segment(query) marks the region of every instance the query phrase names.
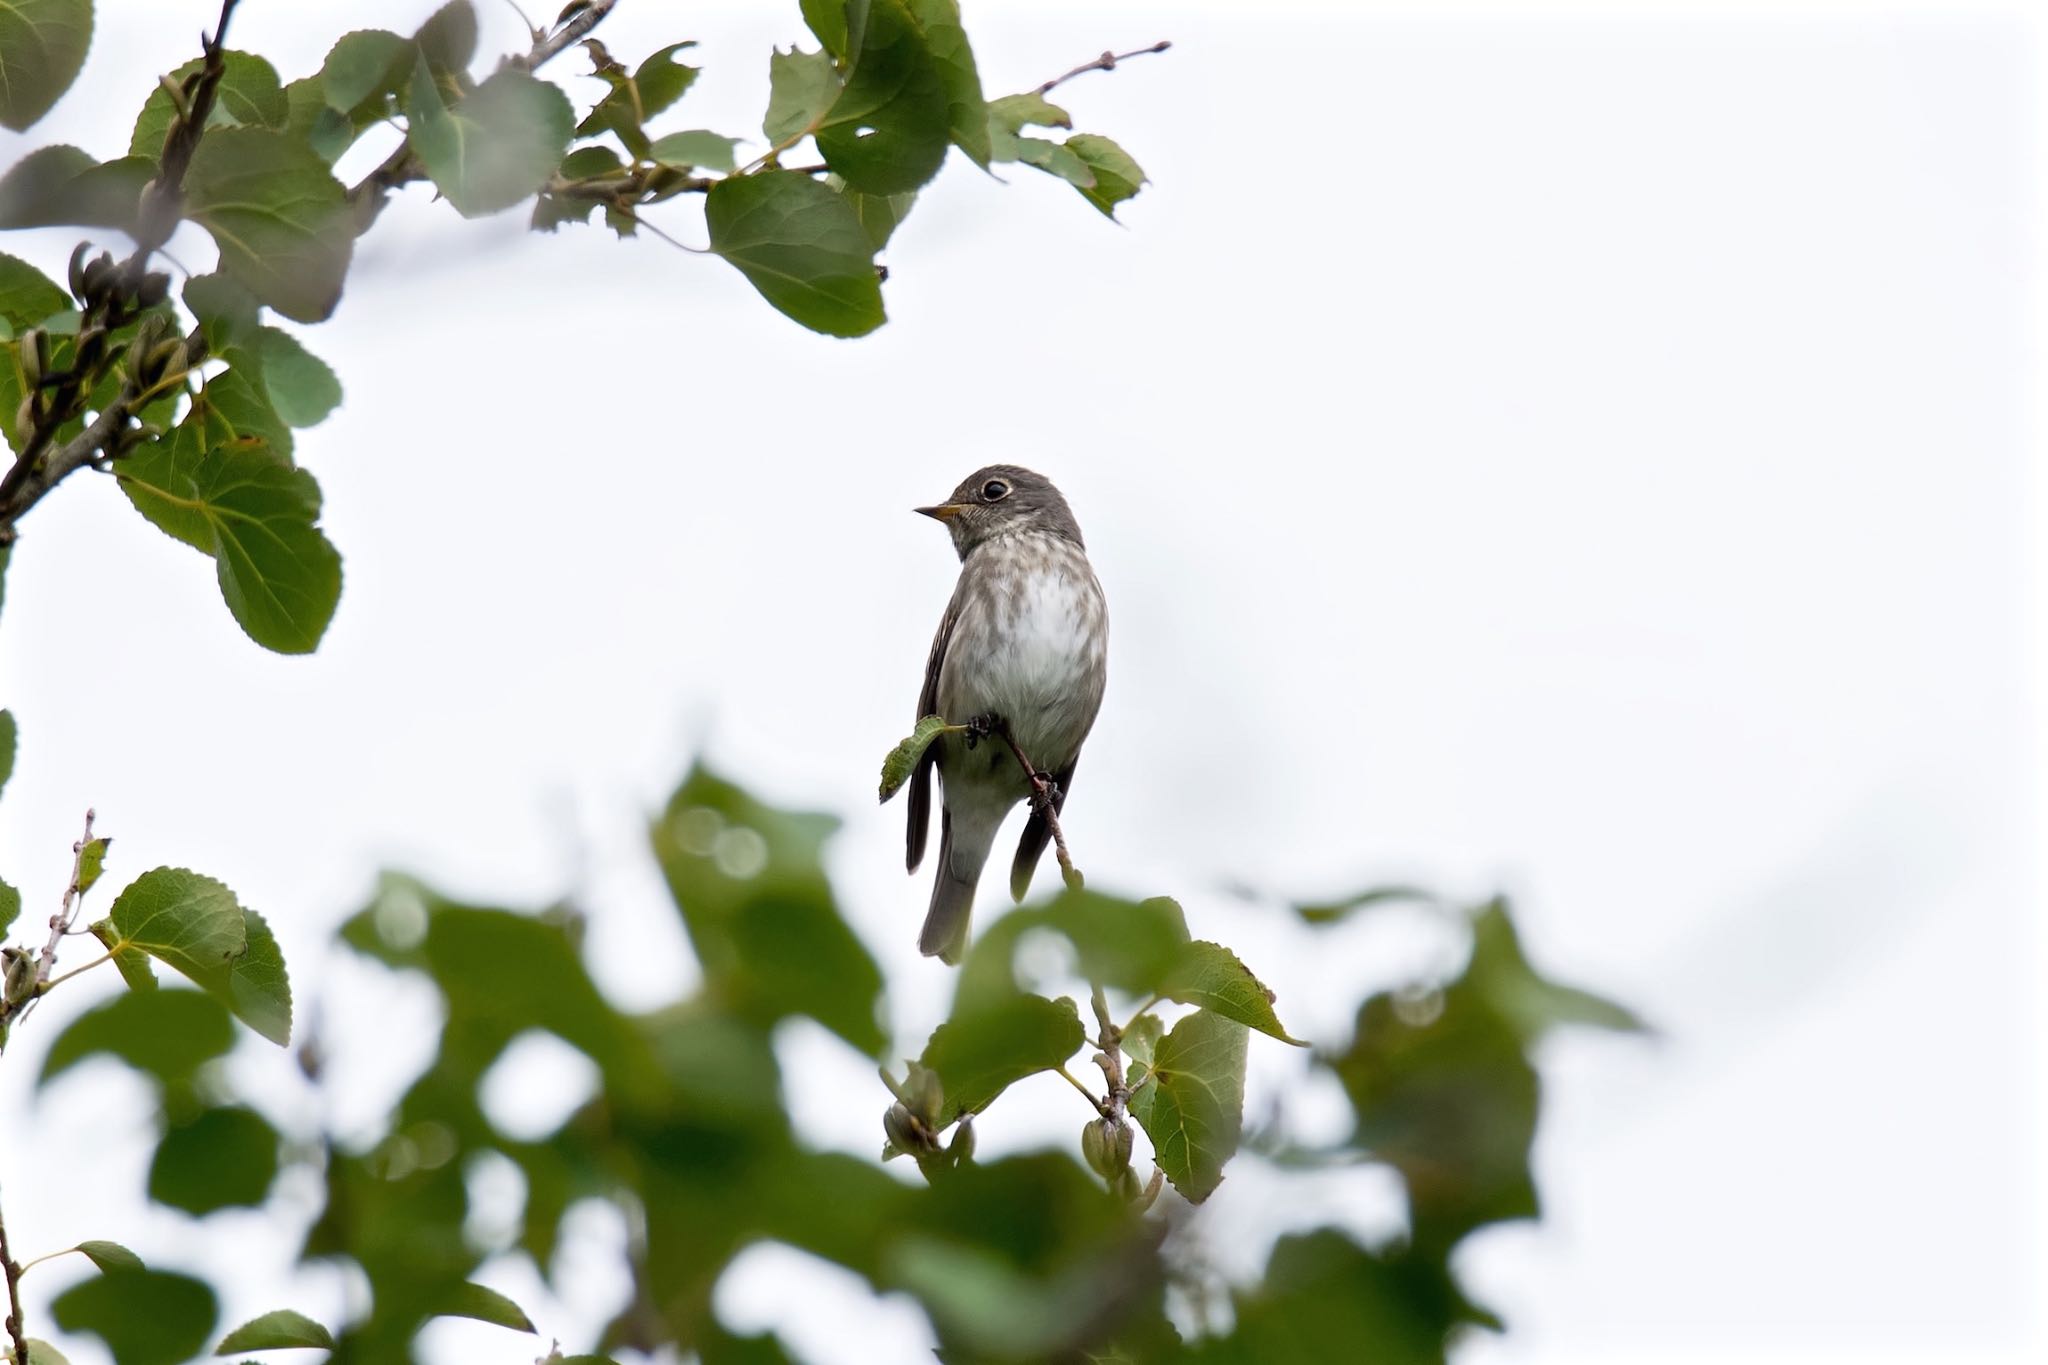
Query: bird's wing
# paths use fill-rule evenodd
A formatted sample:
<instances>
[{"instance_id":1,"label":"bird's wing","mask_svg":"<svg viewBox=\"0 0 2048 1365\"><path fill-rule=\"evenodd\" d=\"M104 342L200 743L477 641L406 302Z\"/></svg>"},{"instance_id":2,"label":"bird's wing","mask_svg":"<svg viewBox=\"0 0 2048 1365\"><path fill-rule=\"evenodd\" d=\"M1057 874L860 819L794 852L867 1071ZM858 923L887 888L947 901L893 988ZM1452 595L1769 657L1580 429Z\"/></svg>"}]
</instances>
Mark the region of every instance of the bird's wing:
<instances>
[{"instance_id":1,"label":"bird's wing","mask_svg":"<svg viewBox=\"0 0 2048 1365\"><path fill-rule=\"evenodd\" d=\"M927 748L917 764L909 784L907 840L907 869L915 873L924 854L928 833L931 798L931 772L937 761L940 740ZM949 603L932 643L915 719L938 713L939 680L946 652L958 618L958 597Z\"/></svg>"},{"instance_id":2,"label":"bird's wing","mask_svg":"<svg viewBox=\"0 0 2048 1365\"><path fill-rule=\"evenodd\" d=\"M1011 890L1014 901L1021 902L1028 890L1036 866L1050 838L1050 824L1035 808L1023 831L1011 872ZM1078 754L1053 775L1058 790L1052 807L1056 816L1061 812L1078 764Z\"/></svg>"}]
</instances>

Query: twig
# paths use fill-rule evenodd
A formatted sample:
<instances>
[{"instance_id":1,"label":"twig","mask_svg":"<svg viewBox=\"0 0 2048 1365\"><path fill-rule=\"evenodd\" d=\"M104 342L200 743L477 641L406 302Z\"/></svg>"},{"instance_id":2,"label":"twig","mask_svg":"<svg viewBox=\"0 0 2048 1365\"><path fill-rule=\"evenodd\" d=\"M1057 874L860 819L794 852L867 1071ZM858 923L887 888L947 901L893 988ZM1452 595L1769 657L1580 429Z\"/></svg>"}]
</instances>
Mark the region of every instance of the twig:
<instances>
[{"instance_id":1,"label":"twig","mask_svg":"<svg viewBox=\"0 0 2048 1365\"><path fill-rule=\"evenodd\" d=\"M565 9L560 28L550 35L539 36L532 50L523 57L515 56L507 59L506 66L531 71L581 39L598 26L615 6L618 0L581 0Z\"/></svg>"},{"instance_id":2,"label":"twig","mask_svg":"<svg viewBox=\"0 0 2048 1365\"><path fill-rule=\"evenodd\" d=\"M4 1267L9 1299L9 1313L6 1323L11 1343L11 1355L14 1365L29 1365L29 1351L25 1330L19 1285L23 1269L12 1257L4 1221L4 1215L0 1215L0 1267Z\"/></svg>"},{"instance_id":3,"label":"twig","mask_svg":"<svg viewBox=\"0 0 2048 1365\"><path fill-rule=\"evenodd\" d=\"M1112 1020L1104 990L1100 985L1091 985L1091 1004L1098 1023L1098 1035L1094 1042L1097 1052L1093 1060L1104 1072L1108 1090L1103 1103L1105 1117L1121 1120L1129 1094L1123 1067L1121 1047L1122 1034Z\"/></svg>"},{"instance_id":4,"label":"twig","mask_svg":"<svg viewBox=\"0 0 2048 1365\"><path fill-rule=\"evenodd\" d=\"M37 975L38 983L48 983L62 938L68 932L82 897L80 882L82 878L86 849L94 840L93 828L96 812L89 808L85 815L83 835L73 844L74 861L73 872L63 896L60 909L49 921L50 935L41 953Z\"/></svg>"},{"instance_id":5,"label":"twig","mask_svg":"<svg viewBox=\"0 0 2048 1365\"><path fill-rule=\"evenodd\" d=\"M1109 51L1103 52L1100 56L1040 85L1037 89L1038 94L1045 95L1062 84L1090 71L1113 71L1119 63L1138 56L1166 52L1171 46L1171 40L1163 40L1150 46L1120 54Z\"/></svg>"},{"instance_id":6,"label":"twig","mask_svg":"<svg viewBox=\"0 0 2048 1365\"><path fill-rule=\"evenodd\" d=\"M1090 1102L1091 1106L1106 1117L1111 1116L1103 1100L1098 1098L1062 1064L1054 1069Z\"/></svg>"},{"instance_id":7,"label":"twig","mask_svg":"<svg viewBox=\"0 0 2048 1365\"><path fill-rule=\"evenodd\" d=\"M1045 819L1053 840L1064 883L1071 890L1081 890L1084 879L1071 860L1053 799L1053 783L1047 775L1036 768L1013 736L1006 720L998 719L997 731L1024 770L1031 787L1031 799L1035 811Z\"/></svg>"}]
</instances>

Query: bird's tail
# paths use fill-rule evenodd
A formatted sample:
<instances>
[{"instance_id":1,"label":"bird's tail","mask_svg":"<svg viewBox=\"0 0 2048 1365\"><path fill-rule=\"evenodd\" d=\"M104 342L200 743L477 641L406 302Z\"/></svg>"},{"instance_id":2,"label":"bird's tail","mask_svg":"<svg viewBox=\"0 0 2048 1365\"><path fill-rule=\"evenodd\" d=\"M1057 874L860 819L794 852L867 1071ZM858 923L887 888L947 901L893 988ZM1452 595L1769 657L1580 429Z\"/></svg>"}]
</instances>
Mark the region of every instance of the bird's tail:
<instances>
[{"instance_id":1,"label":"bird's tail","mask_svg":"<svg viewBox=\"0 0 2048 1365\"><path fill-rule=\"evenodd\" d=\"M959 965L968 944L971 915L977 885L996 832L994 826L984 829L968 827L964 822L957 838L951 810L943 810L939 853L930 906L919 937L920 952L928 956L936 956L949 965Z\"/></svg>"}]
</instances>

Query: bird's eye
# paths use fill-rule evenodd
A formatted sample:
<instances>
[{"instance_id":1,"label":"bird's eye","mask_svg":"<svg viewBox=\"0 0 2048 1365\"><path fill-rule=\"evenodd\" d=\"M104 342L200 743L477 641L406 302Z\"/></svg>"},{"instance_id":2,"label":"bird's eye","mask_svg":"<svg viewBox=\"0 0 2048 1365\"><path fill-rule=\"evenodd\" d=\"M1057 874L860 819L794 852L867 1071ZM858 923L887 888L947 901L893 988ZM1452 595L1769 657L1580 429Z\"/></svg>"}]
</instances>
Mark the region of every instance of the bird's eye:
<instances>
[{"instance_id":1,"label":"bird's eye","mask_svg":"<svg viewBox=\"0 0 2048 1365\"><path fill-rule=\"evenodd\" d=\"M981 497L987 502L999 501L1011 492L1011 487L1006 481L999 479L991 479L984 484L981 490Z\"/></svg>"}]
</instances>

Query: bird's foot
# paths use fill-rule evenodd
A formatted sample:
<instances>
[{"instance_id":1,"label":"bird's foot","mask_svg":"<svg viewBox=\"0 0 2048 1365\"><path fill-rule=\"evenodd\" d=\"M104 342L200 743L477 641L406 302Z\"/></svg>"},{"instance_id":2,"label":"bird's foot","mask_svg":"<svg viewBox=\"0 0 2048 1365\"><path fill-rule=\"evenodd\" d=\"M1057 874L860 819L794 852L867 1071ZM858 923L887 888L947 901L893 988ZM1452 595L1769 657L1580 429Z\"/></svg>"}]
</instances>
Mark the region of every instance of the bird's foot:
<instances>
[{"instance_id":1,"label":"bird's foot","mask_svg":"<svg viewBox=\"0 0 2048 1365\"><path fill-rule=\"evenodd\" d=\"M965 727L965 744L968 750L972 751L980 740L1002 733L1004 725L1001 717L991 712L974 716L967 721Z\"/></svg>"}]
</instances>

